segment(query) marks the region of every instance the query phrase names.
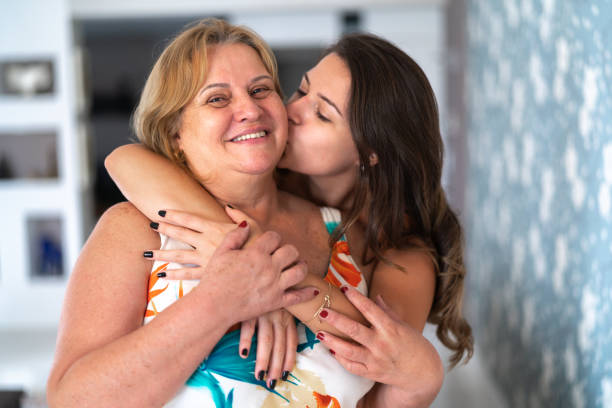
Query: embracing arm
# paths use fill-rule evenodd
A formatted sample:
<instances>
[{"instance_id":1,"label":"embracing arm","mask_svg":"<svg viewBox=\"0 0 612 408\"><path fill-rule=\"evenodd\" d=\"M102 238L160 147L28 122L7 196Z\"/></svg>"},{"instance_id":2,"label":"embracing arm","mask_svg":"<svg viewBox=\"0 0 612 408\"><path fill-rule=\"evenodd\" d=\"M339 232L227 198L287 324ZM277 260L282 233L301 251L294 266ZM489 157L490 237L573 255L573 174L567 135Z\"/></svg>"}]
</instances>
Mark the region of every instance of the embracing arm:
<instances>
[{"instance_id":1,"label":"embracing arm","mask_svg":"<svg viewBox=\"0 0 612 408\"><path fill-rule=\"evenodd\" d=\"M368 298L351 288L346 291L346 297L368 320L369 326L360 324L335 311L330 311L325 320L349 336L353 343L324 333L323 343L335 351L335 357L348 371L376 382L375 386L359 401L358 408L383 407L422 408L430 406L441 387L444 375L440 358L432 345L421 335L433 300L435 285L433 266L426 254L413 251L401 251L393 250L384 255L393 262L405 267L405 272L381 262L376 268L371 286L370 294L374 300Z\"/></svg>"},{"instance_id":2,"label":"embracing arm","mask_svg":"<svg viewBox=\"0 0 612 408\"><path fill-rule=\"evenodd\" d=\"M111 406L116 407L161 406L172 396L209 352L229 326L229 317L221 315L215 304L197 293L197 288L163 312L149 324L141 326L146 306L148 279L151 263L142 257L143 248L159 245L159 237L149 229L146 219L131 205L123 203L113 207L103 215L86 244L71 275L65 299L59 331L54 364L47 385L48 401L51 407Z\"/></svg>"},{"instance_id":3,"label":"embracing arm","mask_svg":"<svg viewBox=\"0 0 612 408\"><path fill-rule=\"evenodd\" d=\"M158 209L179 209L208 219L230 221L225 213L218 203L195 179L169 160L139 144L128 144L116 148L105 160L105 166L110 176L127 199L149 218L156 221L164 220L158 216ZM168 194L174 190L175 194Z\"/></svg>"},{"instance_id":4,"label":"embracing arm","mask_svg":"<svg viewBox=\"0 0 612 408\"><path fill-rule=\"evenodd\" d=\"M407 271L402 271L391 265L380 262L375 271L370 291L370 298L375 299L380 295L398 322L406 324L401 329L403 343L400 350L389 350L389 353L401 353L406 359L405 364L395 367L398 372L394 376L397 381L393 385L379 381L363 400L363 407L385 407L389 406L417 408L428 407L432 404L442 385L444 374L442 362L435 348L422 334L433 300L435 288L435 274L432 263L427 254L423 252L404 250L390 250L386 255L391 262L404 266Z\"/></svg>"},{"instance_id":5,"label":"embracing arm","mask_svg":"<svg viewBox=\"0 0 612 408\"><path fill-rule=\"evenodd\" d=\"M222 222L232 222L221 206L204 188L185 172L165 158L140 145L134 144L122 146L114 150L105 160L105 165L109 173L126 198L151 219L158 221L168 221L169 217L161 218L157 213L159 209L178 209L211 220ZM309 326L315 332L323 329L344 336L333 327L312 317L320 306L325 295L331 294L333 308L358 321L366 322L360 312L347 301L338 288L332 286L331 290L325 280L309 273L297 287L315 286L321 293L314 300L287 308L289 312ZM161 225L160 232L167 233Z\"/></svg>"}]
</instances>

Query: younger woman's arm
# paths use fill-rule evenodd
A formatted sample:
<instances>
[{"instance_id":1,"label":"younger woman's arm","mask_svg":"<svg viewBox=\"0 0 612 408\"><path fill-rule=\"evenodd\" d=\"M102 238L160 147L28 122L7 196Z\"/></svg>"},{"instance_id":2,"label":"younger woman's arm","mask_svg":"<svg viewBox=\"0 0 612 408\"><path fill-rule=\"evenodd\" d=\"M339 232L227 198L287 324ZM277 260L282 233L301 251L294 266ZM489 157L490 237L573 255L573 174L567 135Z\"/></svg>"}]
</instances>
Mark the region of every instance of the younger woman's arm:
<instances>
[{"instance_id":1,"label":"younger woman's arm","mask_svg":"<svg viewBox=\"0 0 612 408\"><path fill-rule=\"evenodd\" d=\"M383 262L377 265L370 288L370 300L351 288L346 293L346 297L360 310L370 323L371 327L359 325L334 311L329 312L328 322L344 332L350 332L353 344L326 334L324 343L336 352L336 357L343 366L353 373L378 382L360 402L359 408L382 407L420 408L430 406L441 388L444 373L441 360L436 350L422 334L433 301L435 286L435 275L432 263L426 254L417 251L403 250L389 250L385 255L390 261L404 267L405 272Z\"/></svg>"},{"instance_id":2,"label":"younger woman's arm","mask_svg":"<svg viewBox=\"0 0 612 408\"><path fill-rule=\"evenodd\" d=\"M151 220L157 221L164 220L158 214L159 209L179 209L212 220L231 222L216 200L192 177L183 170L165 158L138 144L128 144L116 148L105 160L105 166L110 176L126 198Z\"/></svg>"}]
</instances>

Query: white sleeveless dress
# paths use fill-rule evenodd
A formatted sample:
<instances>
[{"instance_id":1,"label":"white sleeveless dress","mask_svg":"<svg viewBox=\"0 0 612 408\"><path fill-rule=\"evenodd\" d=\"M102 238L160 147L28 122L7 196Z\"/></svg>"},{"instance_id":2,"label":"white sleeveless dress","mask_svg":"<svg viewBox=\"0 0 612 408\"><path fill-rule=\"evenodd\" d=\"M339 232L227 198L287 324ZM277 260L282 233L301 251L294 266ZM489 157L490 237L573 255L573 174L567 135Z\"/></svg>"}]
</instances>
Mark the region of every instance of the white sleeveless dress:
<instances>
[{"instance_id":1,"label":"white sleeveless dress","mask_svg":"<svg viewBox=\"0 0 612 408\"><path fill-rule=\"evenodd\" d=\"M374 383L370 380L357 376L345 370L319 341L311 330L296 320L298 332L297 362L286 381L279 379L274 390L268 388L266 382L257 380L254 375L257 338L253 337L251 349L246 360L239 356L239 330L232 331L223 336L209 355L200 365L177 394L167 403L165 407L240 408L296 407L303 408L353 408ZM156 261L153 266L149 283L148 303L143 324L150 322L159 313L193 289L199 281L174 281L156 277L158 273L164 270L178 268L179 264L167 263ZM350 285L367 296L366 282L350 254L344 235L333 247L330 264L325 279L335 286ZM320 212L330 234L341 221L339 210L323 207ZM179 249L190 248L186 244L160 234L162 239L161 249Z\"/></svg>"}]
</instances>

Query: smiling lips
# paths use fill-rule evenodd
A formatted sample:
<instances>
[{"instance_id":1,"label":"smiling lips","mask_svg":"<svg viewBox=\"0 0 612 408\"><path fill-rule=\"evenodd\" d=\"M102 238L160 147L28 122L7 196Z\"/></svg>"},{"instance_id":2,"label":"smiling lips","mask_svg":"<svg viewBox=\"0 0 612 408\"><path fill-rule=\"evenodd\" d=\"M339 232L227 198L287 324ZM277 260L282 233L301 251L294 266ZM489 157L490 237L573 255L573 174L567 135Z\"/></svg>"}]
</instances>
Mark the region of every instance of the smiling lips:
<instances>
[{"instance_id":1,"label":"smiling lips","mask_svg":"<svg viewBox=\"0 0 612 408\"><path fill-rule=\"evenodd\" d=\"M261 138L266 136L267 132L265 131L258 131L260 132L256 132L243 135L237 137L230 140L232 142L238 142L252 139L256 139Z\"/></svg>"}]
</instances>

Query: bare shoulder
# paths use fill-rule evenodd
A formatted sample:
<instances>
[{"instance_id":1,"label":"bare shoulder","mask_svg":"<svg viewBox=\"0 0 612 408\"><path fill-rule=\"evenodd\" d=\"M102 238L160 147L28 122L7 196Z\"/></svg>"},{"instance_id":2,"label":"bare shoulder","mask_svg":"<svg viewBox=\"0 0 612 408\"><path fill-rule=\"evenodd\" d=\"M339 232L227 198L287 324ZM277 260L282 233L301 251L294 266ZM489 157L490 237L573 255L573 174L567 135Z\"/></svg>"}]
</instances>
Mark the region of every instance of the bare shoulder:
<instances>
[{"instance_id":1,"label":"bare shoulder","mask_svg":"<svg viewBox=\"0 0 612 408\"><path fill-rule=\"evenodd\" d=\"M112 240L115 244L112 245L129 243L128 247L137 247L144 246L150 249L156 249L160 243L159 235L150 228L150 220L140 212L135 206L128 202L121 202L112 206L103 213L90 237L90 240L103 238L106 240Z\"/></svg>"},{"instance_id":2,"label":"bare shoulder","mask_svg":"<svg viewBox=\"0 0 612 408\"><path fill-rule=\"evenodd\" d=\"M416 249L397 249L393 248L386 251L384 255L388 260L403 267L405 269L405 273L422 273L435 275L434 265L430 256L427 252Z\"/></svg>"},{"instance_id":3,"label":"bare shoulder","mask_svg":"<svg viewBox=\"0 0 612 408\"><path fill-rule=\"evenodd\" d=\"M113 205L106 210L102 215L98 223L103 225L110 224L116 227L125 224L130 227L148 224L148 220L132 203L125 201Z\"/></svg>"},{"instance_id":4,"label":"bare shoulder","mask_svg":"<svg viewBox=\"0 0 612 408\"><path fill-rule=\"evenodd\" d=\"M389 262L379 262L373 275L370 294L371 299L381 294L387 303L408 323L415 328L422 331L429 315L435 292L436 280L434 265L429 255L423 251L412 249L388 249L384 255ZM401 269L396 266L401 266Z\"/></svg>"}]
</instances>

